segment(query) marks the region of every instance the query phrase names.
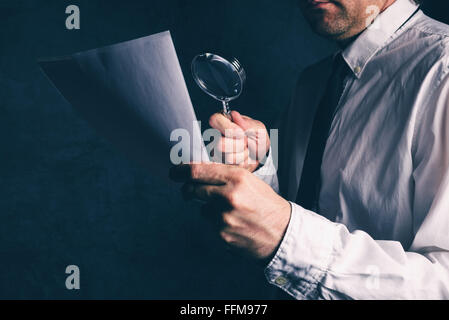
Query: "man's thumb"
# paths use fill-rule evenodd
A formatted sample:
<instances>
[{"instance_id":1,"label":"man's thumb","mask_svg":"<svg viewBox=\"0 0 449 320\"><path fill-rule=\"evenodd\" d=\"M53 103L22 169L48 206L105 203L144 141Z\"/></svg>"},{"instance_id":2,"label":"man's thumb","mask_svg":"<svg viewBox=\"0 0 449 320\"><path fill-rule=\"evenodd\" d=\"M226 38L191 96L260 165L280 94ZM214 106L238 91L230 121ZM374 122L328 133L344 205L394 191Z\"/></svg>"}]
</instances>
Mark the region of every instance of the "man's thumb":
<instances>
[{"instance_id":1,"label":"man's thumb","mask_svg":"<svg viewBox=\"0 0 449 320\"><path fill-rule=\"evenodd\" d=\"M240 113L236 111L231 111L232 121L245 131L250 128L250 122L245 119L244 119Z\"/></svg>"}]
</instances>

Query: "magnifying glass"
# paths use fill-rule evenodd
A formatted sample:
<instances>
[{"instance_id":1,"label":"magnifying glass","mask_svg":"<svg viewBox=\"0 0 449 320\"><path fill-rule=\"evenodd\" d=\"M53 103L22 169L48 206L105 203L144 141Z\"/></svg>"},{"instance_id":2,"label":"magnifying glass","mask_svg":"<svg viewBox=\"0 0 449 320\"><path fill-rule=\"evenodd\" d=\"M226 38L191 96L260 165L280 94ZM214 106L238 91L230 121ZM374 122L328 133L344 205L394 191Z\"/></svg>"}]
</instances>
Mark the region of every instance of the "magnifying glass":
<instances>
[{"instance_id":1,"label":"magnifying glass","mask_svg":"<svg viewBox=\"0 0 449 320\"><path fill-rule=\"evenodd\" d=\"M222 113L227 117L232 120L229 102L239 97L242 92L244 84L246 80L246 74L239 61L235 58L228 60L218 55L210 53L205 53L196 56L192 61L191 68L193 77L198 86L206 93L215 99L221 101L223 106L223 110Z\"/></svg>"}]
</instances>

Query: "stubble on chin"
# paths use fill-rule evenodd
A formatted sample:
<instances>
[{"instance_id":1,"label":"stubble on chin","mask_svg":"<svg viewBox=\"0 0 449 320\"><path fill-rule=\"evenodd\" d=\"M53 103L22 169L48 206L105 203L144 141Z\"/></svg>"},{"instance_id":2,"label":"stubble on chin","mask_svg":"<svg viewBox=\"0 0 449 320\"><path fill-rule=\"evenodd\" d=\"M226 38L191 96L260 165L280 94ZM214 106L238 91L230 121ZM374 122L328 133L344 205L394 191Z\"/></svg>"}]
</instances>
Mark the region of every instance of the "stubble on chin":
<instances>
[{"instance_id":1,"label":"stubble on chin","mask_svg":"<svg viewBox=\"0 0 449 320\"><path fill-rule=\"evenodd\" d=\"M336 2L327 8L319 9L313 9L309 8L304 4L300 7L303 14L314 32L322 36L332 40L338 40L345 37L346 35L351 33L352 29L356 28L357 23L357 19L351 16L350 11L360 11L355 8L347 8Z\"/></svg>"}]
</instances>

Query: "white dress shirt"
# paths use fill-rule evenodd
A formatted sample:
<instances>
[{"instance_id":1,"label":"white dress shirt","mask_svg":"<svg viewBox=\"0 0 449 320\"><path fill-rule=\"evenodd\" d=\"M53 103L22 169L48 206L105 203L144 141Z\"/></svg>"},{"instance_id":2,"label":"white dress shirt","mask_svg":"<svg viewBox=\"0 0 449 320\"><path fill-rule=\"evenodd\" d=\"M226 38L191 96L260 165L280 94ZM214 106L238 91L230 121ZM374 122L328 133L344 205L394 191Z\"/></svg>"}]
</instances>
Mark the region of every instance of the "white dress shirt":
<instances>
[{"instance_id":1,"label":"white dress shirt","mask_svg":"<svg viewBox=\"0 0 449 320\"><path fill-rule=\"evenodd\" d=\"M428 17L410 0L398 0L378 16L374 25L364 31L342 54L352 72L345 80L345 87L333 120L323 157L318 212L307 211L295 202L314 114L324 90L332 59L328 58L302 72L291 104L279 125L279 169L277 173L271 158L256 174L291 202L292 211L290 221L283 239L274 257L265 270L268 281L298 299L449 299L449 27ZM328 220L325 216L336 217L335 221Z\"/></svg>"}]
</instances>

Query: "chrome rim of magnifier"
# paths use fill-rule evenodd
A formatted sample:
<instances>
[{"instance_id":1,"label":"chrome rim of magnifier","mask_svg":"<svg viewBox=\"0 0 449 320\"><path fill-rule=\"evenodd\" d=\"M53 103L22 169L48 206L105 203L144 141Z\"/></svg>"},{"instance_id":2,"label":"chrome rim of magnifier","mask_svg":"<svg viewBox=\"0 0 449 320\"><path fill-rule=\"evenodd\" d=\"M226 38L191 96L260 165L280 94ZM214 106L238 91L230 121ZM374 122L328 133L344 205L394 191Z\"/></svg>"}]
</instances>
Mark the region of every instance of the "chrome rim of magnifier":
<instances>
[{"instance_id":1,"label":"chrome rim of magnifier","mask_svg":"<svg viewBox=\"0 0 449 320\"><path fill-rule=\"evenodd\" d=\"M206 92L210 95L209 91L202 81L196 75L194 71L194 67L195 61L199 58L203 56L209 57L210 56L214 56L226 62L230 63L233 68L237 73L238 74L241 81L242 90L240 90L240 92L238 96L237 96L233 98L237 98L241 93L242 93L244 84L246 80L246 73L241 64L236 58L232 58L231 60L228 60L224 58L219 55L211 53L205 53L197 55L193 58L191 65L191 69L193 76L194 74L194 79L198 86L199 86Z\"/></svg>"},{"instance_id":2,"label":"chrome rim of magnifier","mask_svg":"<svg viewBox=\"0 0 449 320\"><path fill-rule=\"evenodd\" d=\"M238 60L236 59L238 58L232 58L229 62L234 66L236 70L240 77L242 84L242 88L246 80L246 73L245 71Z\"/></svg>"}]
</instances>

